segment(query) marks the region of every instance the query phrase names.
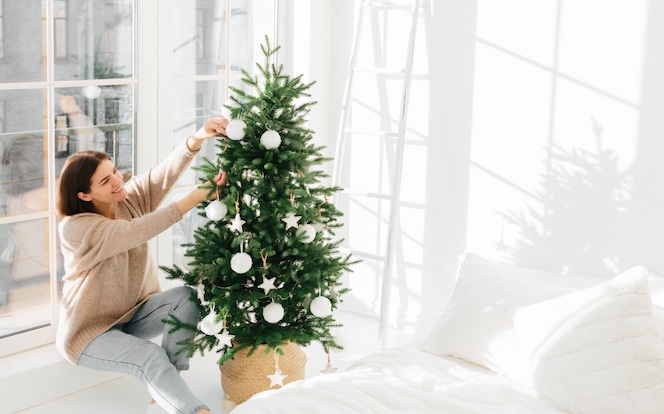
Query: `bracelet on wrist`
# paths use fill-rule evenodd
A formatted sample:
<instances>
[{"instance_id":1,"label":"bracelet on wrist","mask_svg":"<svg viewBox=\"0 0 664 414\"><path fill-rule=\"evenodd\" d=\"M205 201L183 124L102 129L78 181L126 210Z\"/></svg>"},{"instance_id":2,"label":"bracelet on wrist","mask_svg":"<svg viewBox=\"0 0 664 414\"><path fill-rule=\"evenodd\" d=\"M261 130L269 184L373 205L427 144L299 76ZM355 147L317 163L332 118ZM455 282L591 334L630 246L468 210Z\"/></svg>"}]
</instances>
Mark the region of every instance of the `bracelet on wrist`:
<instances>
[{"instance_id":1,"label":"bracelet on wrist","mask_svg":"<svg viewBox=\"0 0 664 414\"><path fill-rule=\"evenodd\" d=\"M201 147L195 150L190 147L189 143L189 139L191 138L193 139L194 137L190 135L185 139L185 145L187 149L190 153L196 153L200 151Z\"/></svg>"}]
</instances>

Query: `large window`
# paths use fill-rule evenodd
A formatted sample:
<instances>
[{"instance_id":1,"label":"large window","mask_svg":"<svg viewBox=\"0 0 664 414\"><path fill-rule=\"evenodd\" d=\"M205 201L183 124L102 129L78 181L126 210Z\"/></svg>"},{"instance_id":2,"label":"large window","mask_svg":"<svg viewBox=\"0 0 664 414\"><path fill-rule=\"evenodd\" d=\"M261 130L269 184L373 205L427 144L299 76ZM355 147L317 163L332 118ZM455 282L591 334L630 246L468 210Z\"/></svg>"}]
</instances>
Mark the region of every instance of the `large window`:
<instances>
[{"instance_id":1,"label":"large window","mask_svg":"<svg viewBox=\"0 0 664 414\"><path fill-rule=\"evenodd\" d=\"M202 125L209 116L220 114L228 86L239 79L239 68L253 68L256 47L264 35L274 34L274 1L224 0L162 0L148 3L137 0L39 0L7 2L0 0L1 14L0 102L2 106L0 142L0 355L53 341L64 271L58 245L55 206L55 184L63 163L70 154L87 149L106 151L127 178L153 163L155 154L163 155ZM195 220L192 216L165 236L169 249L159 248L159 263L176 260L180 243L190 239ZM142 133L159 130L165 122L173 137L166 141L160 133ZM197 181L191 171L180 182L183 190ZM169 36L150 36L151 28L158 32ZM210 144L203 152L210 155L214 148Z\"/></svg>"},{"instance_id":2,"label":"large window","mask_svg":"<svg viewBox=\"0 0 664 414\"><path fill-rule=\"evenodd\" d=\"M275 1L234 0L226 2L209 0L205 1L173 0L172 58L173 62L171 89L173 146L177 145L187 136L194 133L209 117L221 115L223 103L228 99L228 85L242 88L240 69L254 72L256 61L261 62L264 58L260 49L266 35L272 38L275 32ZM188 215L173 228L171 241L172 249L170 257L162 257L163 263L174 262L181 265L184 254L182 243L192 242L194 229L205 222L196 212ZM176 200L190 190L192 185L199 183L195 171L191 170L180 180L180 187L174 191ZM197 162L203 157L214 159L216 150L212 139L205 143Z\"/></svg>"},{"instance_id":3,"label":"large window","mask_svg":"<svg viewBox=\"0 0 664 414\"><path fill-rule=\"evenodd\" d=\"M0 148L0 335L4 353L8 337L15 337L19 334L39 332L38 338L23 342L32 345L52 340L63 269L57 241L54 205L55 183L66 157L75 152L87 149L110 150L115 163L129 177L134 171L133 143L135 111L135 45L132 40L135 24L134 0L107 0L103 2L84 0L3 2L3 58L0 62L0 101L4 102Z\"/></svg>"}]
</instances>

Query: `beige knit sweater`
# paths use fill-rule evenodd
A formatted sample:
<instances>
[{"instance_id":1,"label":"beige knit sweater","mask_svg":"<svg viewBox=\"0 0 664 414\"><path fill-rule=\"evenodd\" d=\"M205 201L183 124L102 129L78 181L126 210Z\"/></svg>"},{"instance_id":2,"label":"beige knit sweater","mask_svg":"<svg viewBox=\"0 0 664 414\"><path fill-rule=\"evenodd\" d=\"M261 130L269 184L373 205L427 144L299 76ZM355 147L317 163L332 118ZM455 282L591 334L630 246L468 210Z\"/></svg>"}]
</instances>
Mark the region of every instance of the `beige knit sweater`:
<instances>
[{"instance_id":1,"label":"beige knit sweater","mask_svg":"<svg viewBox=\"0 0 664 414\"><path fill-rule=\"evenodd\" d=\"M76 363L85 347L95 338L116 324L129 321L141 305L150 297L160 291L156 267L152 262L147 242L182 218L174 203L158 209L159 205L195 155L187 150L184 143L177 148L158 166L126 183L128 198L115 204L115 220L93 213L83 213L63 218L58 227L65 269L62 304L58 322L56 343L59 351L69 362Z\"/></svg>"}]
</instances>

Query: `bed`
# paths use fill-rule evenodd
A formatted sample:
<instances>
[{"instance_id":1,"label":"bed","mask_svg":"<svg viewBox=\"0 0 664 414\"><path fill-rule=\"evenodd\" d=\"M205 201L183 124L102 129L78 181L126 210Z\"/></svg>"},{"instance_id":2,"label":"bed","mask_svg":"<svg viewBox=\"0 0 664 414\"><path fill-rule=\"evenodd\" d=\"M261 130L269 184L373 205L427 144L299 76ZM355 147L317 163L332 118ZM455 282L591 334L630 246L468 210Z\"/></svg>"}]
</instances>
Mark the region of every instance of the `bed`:
<instances>
[{"instance_id":1,"label":"bed","mask_svg":"<svg viewBox=\"0 0 664 414\"><path fill-rule=\"evenodd\" d=\"M617 275L601 278L578 275L565 275L488 260L468 252L461 262L455 289L439 320L427 338L416 347L377 351L356 361L342 372L316 376L257 394L234 409L231 414L287 413L292 414L330 413L356 414L393 413L507 413L514 414L561 413L608 414L615 413L664 414L664 279L642 266L633 267Z\"/></svg>"}]
</instances>

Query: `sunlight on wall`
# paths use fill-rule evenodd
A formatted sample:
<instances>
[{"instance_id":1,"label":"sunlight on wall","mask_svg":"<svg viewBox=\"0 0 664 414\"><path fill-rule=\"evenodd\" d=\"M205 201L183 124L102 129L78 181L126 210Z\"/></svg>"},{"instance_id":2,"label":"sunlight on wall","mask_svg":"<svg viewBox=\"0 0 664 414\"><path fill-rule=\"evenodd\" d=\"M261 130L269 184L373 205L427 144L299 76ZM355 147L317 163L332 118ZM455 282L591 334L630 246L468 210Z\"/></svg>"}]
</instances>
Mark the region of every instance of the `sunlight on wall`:
<instances>
[{"instance_id":1,"label":"sunlight on wall","mask_svg":"<svg viewBox=\"0 0 664 414\"><path fill-rule=\"evenodd\" d=\"M400 211L387 314L391 339L408 334L425 335L443 309L454 285L459 255L467 251L535 267L566 272L604 275L639 263L664 272L661 248L664 243L664 178L664 117L664 3L657 0L543 0L536 2L525 0L422 1L424 18L417 33L414 76L409 104ZM370 254L381 255L386 247L387 200L357 198L340 206L348 223L342 233L351 248L371 252L351 275L353 306L377 317L380 311L382 264ZM344 182L366 191L384 194L389 190L389 171L394 155L393 142L369 134L349 149L351 164ZM355 127L370 129L396 128L396 107L383 104L400 89L393 79L385 79L382 91L377 81L363 78ZM361 57L367 67L375 58L394 63L405 38L405 21L386 24L391 44L366 48ZM349 2L333 2L343 8L347 26L353 26ZM351 52L335 43L329 52L338 57ZM337 93L344 88L340 79L330 87Z\"/></svg>"},{"instance_id":2,"label":"sunlight on wall","mask_svg":"<svg viewBox=\"0 0 664 414\"><path fill-rule=\"evenodd\" d=\"M615 237L607 223L614 223L628 198L629 169L635 161L639 132L639 102L642 88L647 2L605 1L593 0L536 2L479 0L478 7L468 231L468 250L519 261L527 256L530 264L560 266L560 260L568 260L567 270L596 272L602 264L613 272L621 266L609 242Z\"/></svg>"}]
</instances>

